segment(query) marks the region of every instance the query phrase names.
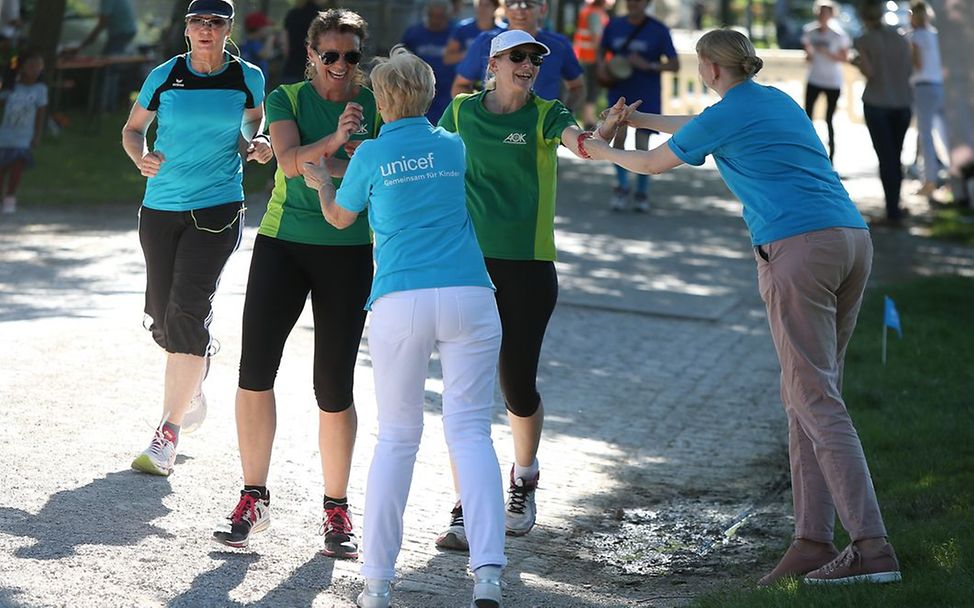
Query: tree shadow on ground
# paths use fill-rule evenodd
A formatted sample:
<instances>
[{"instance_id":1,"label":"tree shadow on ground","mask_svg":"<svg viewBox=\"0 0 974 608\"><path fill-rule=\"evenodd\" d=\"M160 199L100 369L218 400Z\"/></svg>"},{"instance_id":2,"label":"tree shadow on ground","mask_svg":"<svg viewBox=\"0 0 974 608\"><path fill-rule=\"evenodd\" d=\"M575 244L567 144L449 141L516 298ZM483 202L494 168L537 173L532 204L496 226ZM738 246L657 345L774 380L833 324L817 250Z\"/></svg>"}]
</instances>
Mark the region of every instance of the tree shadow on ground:
<instances>
[{"instance_id":1,"label":"tree shadow on ground","mask_svg":"<svg viewBox=\"0 0 974 608\"><path fill-rule=\"evenodd\" d=\"M14 508L0 507L0 531L10 535L34 539L35 544L17 549L14 556L24 559L55 560L74 555L77 547L84 545L123 546L135 545L149 537L173 538L172 534L149 522L168 515L171 510L163 504L163 499L171 493L170 482L164 478L151 478L144 474L129 470L110 473L82 487L55 493L36 515Z\"/></svg>"}]
</instances>

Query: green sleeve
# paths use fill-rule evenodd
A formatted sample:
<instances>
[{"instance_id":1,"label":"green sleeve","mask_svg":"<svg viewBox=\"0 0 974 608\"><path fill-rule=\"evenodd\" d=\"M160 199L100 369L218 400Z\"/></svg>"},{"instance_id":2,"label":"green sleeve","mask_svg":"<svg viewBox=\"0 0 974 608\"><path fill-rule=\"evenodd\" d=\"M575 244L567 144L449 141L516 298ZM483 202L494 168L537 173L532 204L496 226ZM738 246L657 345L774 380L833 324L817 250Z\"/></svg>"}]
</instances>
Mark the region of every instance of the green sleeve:
<instances>
[{"instance_id":1,"label":"green sleeve","mask_svg":"<svg viewBox=\"0 0 974 608\"><path fill-rule=\"evenodd\" d=\"M457 132L454 116L457 104L460 102L461 97L458 96L452 100L450 104L443 113L438 123L438 126L450 132Z\"/></svg>"},{"instance_id":2,"label":"green sleeve","mask_svg":"<svg viewBox=\"0 0 974 608\"><path fill-rule=\"evenodd\" d=\"M267 97L265 104L265 111L268 123L286 120L297 121L290 99L282 87L278 86Z\"/></svg>"},{"instance_id":3,"label":"green sleeve","mask_svg":"<svg viewBox=\"0 0 974 608\"><path fill-rule=\"evenodd\" d=\"M557 140L560 144L561 135L565 128L578 125L571 111L559 101L555 100L545 115L544 119L543 130L544 136L547 141Z\"/></svg>"}]
</instances>

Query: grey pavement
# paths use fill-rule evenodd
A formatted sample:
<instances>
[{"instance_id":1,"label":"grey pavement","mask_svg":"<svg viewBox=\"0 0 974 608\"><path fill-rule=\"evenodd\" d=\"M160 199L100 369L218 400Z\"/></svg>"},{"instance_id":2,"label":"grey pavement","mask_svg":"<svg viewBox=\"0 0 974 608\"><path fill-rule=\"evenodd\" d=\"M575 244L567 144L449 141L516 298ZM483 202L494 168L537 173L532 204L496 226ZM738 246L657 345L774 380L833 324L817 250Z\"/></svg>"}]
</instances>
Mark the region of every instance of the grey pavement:
<instances>
[{"instance_id":1,"label":"grey pavement","mask_svg":"<svg viewBox=\"0 0 974 608\"><path fill-rule=\"evenodd\" d=\"M753 258L737 204L711 167L681 169L653 180L653 211L647 215L608 212L612 169L565 158L561 164L557 221L561 294L545 345L539 379L546 406L538 527L527 536L508 541L505 606L617 607L682 605L699 593L746 573L759 574L786 543L790 529L784 418L777 396L777 366L757 290ZM166 480L130 472L129 462L147 443L159 414L163 357L142 327L143 264L135 230L137 205L96 207L42 206L0 219L0 403L3 415L0 438L0 606L247 606L348 607L361 585L357 563L332 561L318 554L321 492L315 408L311 386L312 322L307 310L291 334L277 382L278 424L271 478L273 525L244 551L230 551L209 541L211 529L233 508L240 482L233 417L241 310L251 248L262 203L252 199L243 246L228 265L215 304L213 331L223 344L206 384L210 417L197 433L182 437L176 472ZM440 416L441 372L435 359L427 385L426 430L413 479L394 605L406 607L466 606L471 585L464 555L436 551L432 541L448 518L453 494ZM974 274L969 251L923 240L911 232L877 232L877 277L942 271ZM367 342L362 340L356 378L359 435L349 492L355 522L360 524L365 480L375 436L375 403ZM875 164L862 128L851 125L839 132L859 143L839 148L838 166L854 196L868 214L880 207ZM510 434L498 397L493 438L505 473L513 455ZM924 213L926 203L907 197L915 213Z\"/></svg>"}]
</instances>

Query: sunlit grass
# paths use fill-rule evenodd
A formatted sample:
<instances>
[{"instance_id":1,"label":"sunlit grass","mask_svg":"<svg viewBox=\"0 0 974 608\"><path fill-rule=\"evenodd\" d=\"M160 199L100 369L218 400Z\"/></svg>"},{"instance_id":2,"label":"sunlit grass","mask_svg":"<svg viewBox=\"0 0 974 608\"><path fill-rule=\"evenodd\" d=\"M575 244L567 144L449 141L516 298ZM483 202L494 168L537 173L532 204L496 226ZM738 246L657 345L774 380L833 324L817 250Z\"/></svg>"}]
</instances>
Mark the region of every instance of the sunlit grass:
<instances>
[{"instance_id":1,"label":"sunlit grass","mask_svg":"<svg viewBox=\"0 0 974 608\"><path fill-rule=\"evenodd\" d=\"M890 535L899 556L904 578L902 584L840 588L807 587L793 579L763 591L754 587L755 580L773 566L773 559L758 565L738 582L698 599L693 605L700 608L836 607L974 607L974 324L970 323L974 305L974 280L941 276L868 293L847 358L844 395L860 434ZM887 367L880 362L883 293L895 299L903 323L904 338L889 337ZM841 533L835 541L840 547L848 541ZM789 539L782 539L782 553Z\"/></svg>"}]
</instances>

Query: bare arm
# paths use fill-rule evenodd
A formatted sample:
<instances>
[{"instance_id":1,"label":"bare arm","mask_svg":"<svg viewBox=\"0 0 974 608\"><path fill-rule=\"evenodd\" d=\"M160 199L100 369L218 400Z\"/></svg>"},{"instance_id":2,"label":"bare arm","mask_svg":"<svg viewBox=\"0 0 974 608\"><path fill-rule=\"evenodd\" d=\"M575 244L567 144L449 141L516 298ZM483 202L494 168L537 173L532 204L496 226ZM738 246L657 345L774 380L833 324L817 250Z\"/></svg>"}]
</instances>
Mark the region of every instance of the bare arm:
<instances>
[{"instance_id":1,"label":"bare arm","mask_svg":"<svg viewBox=\"0 0 974 608\"><path fill-rule=\"evenodd\" d=\"M590 140L591 143L586 142L586 149L592 158L596 160L607 160L635 173L646 174L659 174L679 166L684 163L672 151L668 144L664 143L648 151L634 150L626 150L614 148L608 144L597 140Z\"/></svg>"},{"instance_id":2,"label":"bare arm","mask_svg":"<svg viewBox=\"0 0 974 608\"><path fill-rule=\"evenodd\" d=\"M95 41L100 33L107 27L108 21L108 15L100 15L95 26L82 42L77 46L76 51L86 47Z\"/></svg>"},{"instance_id":3,"label":"bare arm","mask_svg":"<svg viewBox=\"0 0 974 608\"><path fill-rule=\"evenodd\" d=\"M566 90L565 95L565 106L573 112L580 108L585 98L585 90L584 75L569 81L565 81Z\"/></svg>"},{"instance_id":4,"label":"bare arm","mask_svg":"<svg viewBox=\"0 0 974 608\"><path fill-rule=\"evenodd\" d=\"M347 228L355 222L359 214L348 210L337 204L336 199L336 191L331 179L325 157L320 157L317 162L305 162L302 167L306 185L317 191L323 216L330 224L339 229Z\"/></svg>"},{"instance_id":5,"label":"bare arm","mask_svg":"<svg viewBox=\"0 0 974 608\"><path fill-rule=\"evenodd\" d=\"M638 128L654 130L659 132L673 134L696 116L694 115L663 115L640 112L636 111L629 117L628 122L631 126Z\"/></svg>"},{"instance_id":6,"label":"bare arm","mask_svg":"<svg viewBox=\"0 0 974 608\"><path fill-rule=\"evenodd\" d=\"M455 98L458 94L467 93L472 93L474 82L458 74L455 77L451 90L451 96Z\"/></svg>"},{"instance_id":7,"label":"bare arm","mask_svg":"<svg viewBox=\"0 0 974 608\"><path fill-rule=\"evenodd\" d=\"M459 63L464 58L465 54L464 50L461 48L459 40L451 38L448 42L444 55L444 59L443 60L445 65L454 65Z\"/></svg>"},{"instance_id":8,"label":"bare arm","mask_svg":"<svg viewBox=\"0 0 974 608\"><path fill-rule=\"evenodd\" d=\"M362 107L350 102L339 119L338 127L335 132L315 142L301 146L300 136L296 123L291 120L275 121L270 124L271 139L274 145L274 151L281 169L287 177L296 177L302 175L302 167L304 163L315 162L322 157L331 157L348 142L350 134L360 127L362 116Z\"/></svg>"},{"instance_id":9,"label":"bare arm","mask_svg":"<svg viewBox=\"0 0 974 608\"><path fill-rule=\"evenodd\" d=\"M156 113L148 110L136 101L122 130L122 147L143 176L152 177L157 174L160 166L166 160L160 152L149 152L147 144L145 134L155 117Z\"/></svg>"},{"instance_id":10,"label":"bare arm","mask_svg":"<svg viewBox=\"0 0 974 608\"><path fill-rule=\"evenodd\" d=\"M919 46L915 44L911 43L912 53L912 61L914 72L918 72L922 70L923 62L922 56L922 52Z\"/></svg>"}]
</instances>

